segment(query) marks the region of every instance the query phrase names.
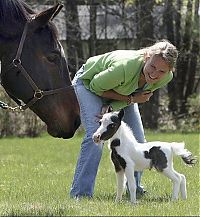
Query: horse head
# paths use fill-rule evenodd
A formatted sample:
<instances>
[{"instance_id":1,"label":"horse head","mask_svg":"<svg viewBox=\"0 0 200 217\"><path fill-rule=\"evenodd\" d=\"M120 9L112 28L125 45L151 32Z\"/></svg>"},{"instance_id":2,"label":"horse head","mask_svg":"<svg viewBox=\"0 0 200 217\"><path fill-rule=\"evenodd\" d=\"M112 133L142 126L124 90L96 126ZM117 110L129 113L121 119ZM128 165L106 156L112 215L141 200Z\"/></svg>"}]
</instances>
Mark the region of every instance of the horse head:
<instances>
[{"instance_id":1,"label":"horse head","mask_svg":"<svg viewBox=\"0 0 200 217\"><path fill-rule=\"evenodd\" d=\"M1 71L1 83L9 96L17 102L22 101L47 124L48 133L54 137L71 138L80 124L78 104L74 90L71 85L67 64L62 46L58 40L56 28L51 20L58 14L62 7L59 3L55 6L38 14L34 13L27 5L20 0L9 0L0 2L0 49ZM39 97L37 95L39 91Z\"/></svg>"}]
</instances>

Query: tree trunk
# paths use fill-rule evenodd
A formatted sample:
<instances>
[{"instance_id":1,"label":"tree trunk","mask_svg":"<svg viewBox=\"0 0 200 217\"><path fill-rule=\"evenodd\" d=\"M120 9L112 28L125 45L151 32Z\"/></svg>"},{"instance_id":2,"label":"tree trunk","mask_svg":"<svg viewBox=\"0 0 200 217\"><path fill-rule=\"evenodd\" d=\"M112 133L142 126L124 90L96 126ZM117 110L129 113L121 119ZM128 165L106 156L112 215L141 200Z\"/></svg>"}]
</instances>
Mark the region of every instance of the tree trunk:
<instances>
[{"instance_id":1,"label":"tree trunk","mask_svg":"<svg viewBox=\"0 0 200 217\"><path fill-rule=\"evenodd\" d=\"M186 101L185 97L186 85L188 77L190 57L191 42L192 34L192 0L188 0L186 16L185 28L185 32L183 36L182 49L180 49L180 56L177 65L177 76L176 80L177 86L176 90L177 96L177 104L178 106L177 111L179 115L186 113Z\"/></svg>"},{"instance_id":2,"label":"tree trunk","mask_svg":"<svg viewBox=\"0 0 200 217\"><path fill-rule=\"evenodd\" d=\"M166 3L165 10L163 16L163 23L165 24L166 28L167 39L172 43L175 44L174 26L173 22L174 18L174 13L173 0L167 0ZM168 85L168 94L170 101L169 99L169 104L168 106L169 110L173 112L174 114L177 109L176 101L177 97L175 87L176 89L176 75L174 72L174 77L170 83Z\"/></svg>"},{"instance_id":3,"label":"tree trunk","mask_svg":"<svg viewBox=\"0 0 200 217\"><path fill-rule=\"evenodd\" d=\"M157 91L154 91L153 95L150 99L150 101L140 105L140 109L142 116L143 124L145 128L156 129L158 128L159 110L159 90L155 90Z\"/></svg>"},{"instance_id":4,"label":"tree trunk","mask_svg":"<svg viewBox=\"0 0 200 217\"><path fill-rule=\"evenodd\" d=\"M65 0L66 23L67 35L66 39L67 43L67 54L69 69L71 78L73 78L76 72L83 63L83 58L82 60L83 55L81 39L81 32L79 24L78 15L77 4L77 0Z\"/></svg>"},{"instance_id":5,"label":"tree trunk","mask_svg":"<svg viewBox=\"0 0 200 217\"><path fill-rule=\"evenodd\" d=\"M193 28L195 30L193 34L192 35L193 40L192 45L190 57L189 68L188 75L188 79L186 87L185 100L186 102L187 100L187 99L191 94L195 92L195 85L196 87L195 77L197 77L197 64L199 53L199 46L200 42L199 37L199 17L198 13L199 7L199 0L196 0L195 3L194 19L194 23Z\"/></svg>"},{"instance_id":6,"label":"tree trunk","mask_svg":"<svg viewBox=\"0 0 200 217\"><path fill-rule=\"evenodd\" d=\"M140 0L136 1L137 12L136 17L137 15L137 30L138 30L137 34L137 38L139 46L140 47L144 47L149 45L153 43L151 42L154 41L154 30L152 13L154 4L154 0L145 0L141 1ZM149 102L144 104L145 105L140 106L144 127L149 128L156 129L158 125L159 109L158 102L159 104L159 91L156 91L152 97L151 97Z\"/></svg>"},{"instance_id":7,"label":"tree trunk","mask_svg":"<svg viewBox=\"0 0 200 217\"><path fill-rule=\"evenodd\" d=\"M96 54L96 6L93 2L95 1L91 0L90 11L90 41L89 39L90 43L90 56L95 56Z\"/></svg>"}]
</instances>

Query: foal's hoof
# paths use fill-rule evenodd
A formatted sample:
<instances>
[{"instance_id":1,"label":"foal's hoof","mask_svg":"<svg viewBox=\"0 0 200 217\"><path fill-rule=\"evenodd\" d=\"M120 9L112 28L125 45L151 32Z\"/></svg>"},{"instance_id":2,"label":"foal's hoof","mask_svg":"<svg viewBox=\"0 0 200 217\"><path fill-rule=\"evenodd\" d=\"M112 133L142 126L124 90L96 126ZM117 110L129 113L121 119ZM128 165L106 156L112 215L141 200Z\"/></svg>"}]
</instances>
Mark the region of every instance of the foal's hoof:
<instances>
[{"instance_id":1,"label":"foal's hoof","mask_svg":"<svg viewBox=\"0 0 200 217\"><path fill-rule=\"evenodd\" d=\"M115 201L115 203L120 203L122 200L118 198L116 198Z\"/></svg>"},{"instance_id":2,"label":"foal's hoof","mask_svg":"<svg viewBox=\"0 0 200 217\"><path fill-rule=\"evenodd\" d=\"M172 198L171 201L173 202L175 202L179 199L177 198Z\"/></svg>"},{"instance_id":3,"label":"foal's hoof","mask_svg":"<svg viewBox=\"0 0 200 217\"><path fill-rule=\"evenodd\" d=\"M139 204L139 202L137 201L133 201L135 202L131 202L131 205L135 206Z\"/></svg>"}]
</instances>

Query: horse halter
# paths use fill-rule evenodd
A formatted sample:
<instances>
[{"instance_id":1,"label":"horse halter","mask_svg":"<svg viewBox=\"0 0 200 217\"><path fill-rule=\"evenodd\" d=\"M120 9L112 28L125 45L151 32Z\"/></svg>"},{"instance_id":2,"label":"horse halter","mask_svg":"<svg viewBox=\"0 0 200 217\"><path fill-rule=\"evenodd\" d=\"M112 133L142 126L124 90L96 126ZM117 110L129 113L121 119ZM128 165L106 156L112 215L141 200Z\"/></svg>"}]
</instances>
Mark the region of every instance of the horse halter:
<instances>
[{"instance_id":1,"label":"horse halter","mask_svg":"<svg viewBox=\"0 0 200 217\"><path fill-rule=\"evenodd\" d=\"M28 26L31 22L31 20L28 20L25 25L20 42L18 47L16 56L15 57L12 62L12 66L13 66L19 69L20 71L29 83L34 91L33 97L27 104L18 106L20 107L18 108L23 111L30 107L45 96L51 95L67 89L73 89L73 87L72 85L61 88L56 89L52 90L41 90L35 83L31 77L28 73L23 66L20 57L21 59L21 56L23 48L27 33L28 27Z\"/></svg>"}]
</instances>

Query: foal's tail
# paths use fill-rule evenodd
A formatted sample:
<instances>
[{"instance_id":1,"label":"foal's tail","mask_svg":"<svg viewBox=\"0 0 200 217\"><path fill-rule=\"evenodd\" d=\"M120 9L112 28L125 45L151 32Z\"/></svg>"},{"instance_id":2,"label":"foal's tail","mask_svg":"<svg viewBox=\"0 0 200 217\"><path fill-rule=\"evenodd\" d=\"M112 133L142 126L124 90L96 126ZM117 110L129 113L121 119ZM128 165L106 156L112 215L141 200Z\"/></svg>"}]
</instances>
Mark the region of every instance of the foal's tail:
<instances>
[{"instance_id":1,"label":"foal's tail","mask_svg":"<svg viewBox=\"0 0 200 217\"><path fill-rule=\"evenodd\" d=\"M193 156L191 152L184 148L185 147L185 143L184 142L180 143L173 142L171 148L172 146L173 153L181 157L182 159L186 164L191 166L196 164L197 160L196 156Z\"/></svg>"}]
</instances>

